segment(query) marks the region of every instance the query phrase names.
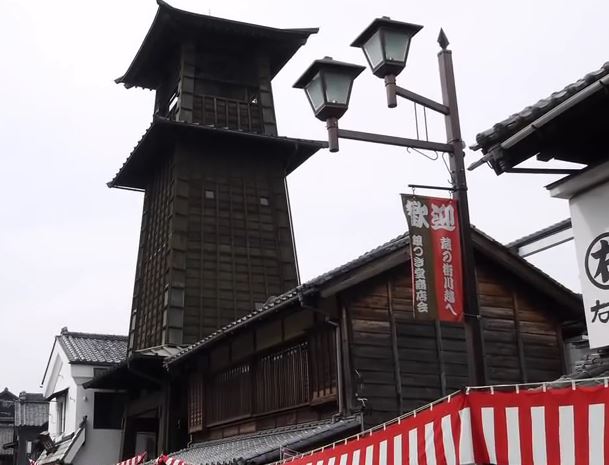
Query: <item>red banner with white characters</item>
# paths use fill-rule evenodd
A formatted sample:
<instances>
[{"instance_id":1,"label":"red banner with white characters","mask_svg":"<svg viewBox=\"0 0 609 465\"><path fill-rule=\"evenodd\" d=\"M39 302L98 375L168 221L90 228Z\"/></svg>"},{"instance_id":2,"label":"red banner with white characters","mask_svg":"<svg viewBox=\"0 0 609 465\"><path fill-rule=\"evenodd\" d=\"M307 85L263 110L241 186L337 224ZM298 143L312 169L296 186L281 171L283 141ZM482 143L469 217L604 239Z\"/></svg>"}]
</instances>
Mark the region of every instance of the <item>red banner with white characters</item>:
<instances>
[{"instance_id":1,"label":"red banner with white characters","mask_svg":"<svg viewBox=\"0 0 609 465\"><path fill-rule=\"evenodd\" d=\"M602 385L593 387L580 387L542 390L542 388L507 392L480 392L473 390L468 394L460 393L422 411L376 429L283 462L288 465L466 465L483 463L501 465L609 465L609 388Z\"/></svg>"},{"instance_id":2,"label":"red banner with white characters","mask_svg":"<svg viewBox=\"0 0 609 465\"><path fill-rule=\"evenodd\" d=\"M460 234L456 200L451 199L419 196L402 194L402 200L410 234L412 278L413 282L413 310L416 318L458 322L463 320L463 285Z\"/></svg>"}]
</instances>

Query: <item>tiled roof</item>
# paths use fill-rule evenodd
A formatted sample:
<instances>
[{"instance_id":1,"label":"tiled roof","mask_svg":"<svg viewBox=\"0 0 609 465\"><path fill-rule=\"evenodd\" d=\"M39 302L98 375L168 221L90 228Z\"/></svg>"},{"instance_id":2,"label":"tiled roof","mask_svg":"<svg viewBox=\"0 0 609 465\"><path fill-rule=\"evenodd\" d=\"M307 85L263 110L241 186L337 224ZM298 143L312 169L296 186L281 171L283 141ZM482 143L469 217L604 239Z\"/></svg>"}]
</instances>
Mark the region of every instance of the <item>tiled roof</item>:
<instances>
[{"instance_id":1,"label":"tiled roof","mask_svg":"<svg viewBox=\"0 0 609 465\"><path fill-rule=\"evenodd\" d=\"M61 332L57 339L63 348L68 358L70 363L78 363L100 365L113 365L119 363L126 359L128 338L124 336L97 334L75 332L71 332L64 328Z\"/></svg>"},{"instance_id":2,"label":"tiled roof","mask_svg":"<svg viewBox=\"0 0 609 465\"><path fill-rule=\"evenodd\" d=\"M234 21L210 15L198 14L178 9L161 0L157 0L159 7L152 24L137 53L125 74L116 80L117 83L123 83L128 87L136 86L152 89L159 84L158 69L166 65L168 55L178 49L180 41L187 37L195 36L208 42L221 43L228 40L240 49L258 47L264 49L268 56L268 62L271 80L307 40L310 35L318 32L318 28L281 29Z\"/></svg>"},{"instance_id":3,"label":"tiled roof","mask_svg":"<svg viewBox=\"0 0 609 465\"><path fill-rule=\"evenodd\" d=\"M477 144L471 148L477 150L481 148L484 153L493 146L505 140L560 104L600 79L609 74L609 61L599 69L586 75L581 79L567 86L561 90L553 93L548 97L540 100L536 103L527 107L496 124L491 128L478 134L476 137Z\"/></svg>"},{"instance_id":4,"label":"tiled roof","mask_svg":"<svg viewBox=\"0 0 609 465\"><path fill-rule=\"evenodd\" d=\"M0 456L5 455L13 455L13 448L9 448L5 449L1 446L13 442L14 438L14 429L12 425L10 426L0 426Z\"/></svg>"},{"instance_id":5,"label":"tiled roof","mask_svg":"<svg viewBox=\"0 0 609 465\"><path fill-rule=\"evenodd\" d=\"M85 441L85 436L86 422L82 421L77 432L66 437L56 444L57 448L52 452L43 451L39 458L36 461L38 465L45 465L58 464L67 465L71 464L73 459Z\"/></svg>"},{"instance_id":6,"label":"tiled roof","mask_svg":"<svg viewBox=\"0 0 609 465\"><path fill-rule=\"evenodd\" d=\"M0 399L7 400L5 399L12 400L17 399L17 395L16 397L11 391L9 391L8 387L6 387L1 391L0 392Z\"/></svg>"},{"instance_id":7,"label":"tiled roof","mask_svg":"<svg viewBox=\"0 0 609 465\"><path fill-rule=\"evenodd\" d=\"M167 364L171 364L190 353L210 343L214 340L244 324L248 324L252 321L268 314L298 300L299 296L303 294L308 290L324 284L334 278L366 264L371 261L381 257L401 248L409 244L409 237L407 232L385 243L347 263L323 274L269 301L262 307L221 328L199 341L183 349L174 356L167 359Z\"/></svg>"},{"instance_id":8,"label":"tiled roof","mask_svg":"<svg viewBox=\"0 0 609 465\"><path fill-rule=\"evenodd\" d=\"M511 242L505 245L511 249L518 248L546 237L561 231L571 228L571 218L566 219L561 221L522 237Z\"/></svg>"},{"instance_id":9,"label":"tiled roof","mask_svg":"<svg viewBox=\"0 0 609 465\"><path fill-rule=\"evenodd\" d=\"M305 452L313 445L322 445L338 435L352 430L361 424L357 418L349 418L334 422L330 420L293 426L277 428L252 434L236 436L218 440L202 442L169 455L171 457L175 457L193 465L200 465L213 464L217 465L240 462L261 463L266 463L279 459L279 452L281 447L286 447L301 452Z\"/></svg>"},{"instance_id":10,"label":"tiled roof","mask_svg":"<svg viewBox=\"0 0 609 465\"><path fill-rule=\"evenodd\" d=\"M49 404L45 399L42 394L25 393L21 393L18 401L15 402L15 426L41 426L48 422Z\"/></svg>"},{"instance_id":11,"label":"tiled roof","mask_svg":"<svg viewBox=\"0 0 609 465\"><path fill-rule=\"evenodd\" d=\"M349 262L317 277L271 300L259 309L252 312L218 330L199 341L183 349L174 356L167 359L165 363L169 365L194 352L242 326L249 324L256 320L284 307L296 301L304 294L311 290L321 286L333 279L351 271L379 258L406 247L409 243L408 233L404 233ZM580 297L545 273L527 261L510 250L505 246L472 225L472 231L492 245L493 250L505 252L511 260L532 275L542 279L550 287L559 292L569 300L564 302L567 307L571 303L581 301Z\"/></svg>"},{"instance_id":12,"label":"tiled roof","mask_svg":"<svg viewBox=\"0 0 609 465\"><path fill-rule=\"evenodd\" d=\"M566 379L583 379L603 377L609 376L609 348L600 348L596 349L590 350L580 361L576 362L574 372L564 377Z\"/></svg>"},{"instance_id":13,"label":"tiled roof","mask_svg":"<svg viewBox=\"0 0 609 465\"><path fill-rule=\"evenodd\" d=\"M188 346L184 345L162 345L160 346L152 347L135 351L135 353L144 356L150 356L163 358L167 358L175 355Z\"/></svg>"},{"instance_id":14,"label":"tiled roof","mask_svg":"<svg viewBox=\"0 0 609 465\"><path fill-rule=\"evenodd\" d=\"M112 180L106 184L110 187L128 187L134 189L145 189L145 183L139 172L148 168L155 159L157 152L164 154L162 146L173 138L182 138L187 135L199 137L206 141L218 138L235 143L249 144L247 146L279 147L290 157L286 159L286 170L287 175L319 150L328 146L328 142L262 134L245 131L179 121L175 121L159 115L155 115L150 125L147 129Z\"/></svg>"},{"instance_id":15,"label":"tiled roof","mask_svg":"<svg viewBox=\"0 0 609 465\"><path fill-rule=\"evenodd\" d=\"M581 301L581 296L575 293L546 273L512 251L507 247L472 225L472 229L474 230L488 241L495 245L498 251L502 250L508 253L512 257L514 261L522 265L534 275L540 276L558 290L562 291L563 295L571 297L577 301ZM584 318L582 309L581 318Z\"/></svg>"}]
</instances>

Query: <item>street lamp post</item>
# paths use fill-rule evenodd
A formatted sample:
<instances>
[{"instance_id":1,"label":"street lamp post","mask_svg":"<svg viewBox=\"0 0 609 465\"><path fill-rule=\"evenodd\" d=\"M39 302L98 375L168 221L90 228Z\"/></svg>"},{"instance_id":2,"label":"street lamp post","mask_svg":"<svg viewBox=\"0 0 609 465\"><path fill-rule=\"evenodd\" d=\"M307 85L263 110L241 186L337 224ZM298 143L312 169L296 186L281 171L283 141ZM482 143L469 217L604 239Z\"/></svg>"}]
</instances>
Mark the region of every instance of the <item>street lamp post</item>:
<instances>
[{"instance_id":1,"label":"street lamp post","mask_svg":"<svg viewBox=\"0 0 609 465\"><path fill-rule=\"evenodd\" d=\"M462 230L461 239L465 308L464 312L469 354L473 361L470 365L470 380L479 385L485 384L487 380L482 331L476 285L475 268L464 161L464 144L461 135L451 50L447 49L449 42L442 29L438 39L441 49L438 56L443 100L439 103L396 85L396 76L405 68L411 39L423 26L391 20L388 16L375 19L357 38L351 45L362 48L373 74L385 81L388 108L397 107L397 95L444 115L447 138L447 142L436 142L341 129L337 122L347 109L354 80L364 68L357 65L335 61L328 57L314 62L293 86L305 90L316 117L327 122L329 150L336 153L339 149L339 138L348 139L427 150L449 153L452 189L458 206L458 214Z\"/></svg>"}]
</instances>

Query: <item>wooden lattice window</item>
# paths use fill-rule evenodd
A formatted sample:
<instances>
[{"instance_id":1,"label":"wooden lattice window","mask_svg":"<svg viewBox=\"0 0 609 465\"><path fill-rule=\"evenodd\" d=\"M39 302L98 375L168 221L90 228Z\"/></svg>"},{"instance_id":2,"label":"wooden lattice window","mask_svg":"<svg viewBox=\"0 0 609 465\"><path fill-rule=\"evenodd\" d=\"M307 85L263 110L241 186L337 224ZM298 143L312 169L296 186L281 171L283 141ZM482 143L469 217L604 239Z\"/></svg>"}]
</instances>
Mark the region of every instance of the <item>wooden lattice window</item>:
<instances>
[{"instance_id":1,"label":"wooden lattice window","mask_svg":"<svg viewBox=\"0 0 609 465\"><path fill-rule=\"evenodd\" d=\"M309 378L309 363L308 342L304 341L280 351L268 354L258 360L256 366L256 413L264 413L307 403L310 399Z\"/></svg>"},{"instance_id":2,"label":"wooden lattice window","mask_svg":"<svg viewBox=\"0 0 609 465\"><path fill-rule=\"evenodd\" d=\"M211 423L251 415L252 411L252 390L251 367L250 362L232 367L217 374L213 377L208 387L206 399L207 407L208 422Z\"/></svg>"},{"instance_id":3,"label":"wooden lattice window","mask_svg":"<svg viewBox=\"0 0 609 465\"><path fill-rule=\"evenodd\" d=\"M199 373L195 372L190 375L188 387L188 429L189 433L197 432L202 430L204 425L204 387L202 375Z\"/></svg>"},{"instance_id":4,"label":"wooden lattice window","mask_svg":"<svg viewBox=\"0 0 609 465\"><path fill-rule=\"evenodd\" d=\"M335 332L333 327L328 325L322 328L318 328L311 334L310 341L311 373L311 401L317 401L335 398L337 391L337 358Z\"/></svg>"}]
</instances>

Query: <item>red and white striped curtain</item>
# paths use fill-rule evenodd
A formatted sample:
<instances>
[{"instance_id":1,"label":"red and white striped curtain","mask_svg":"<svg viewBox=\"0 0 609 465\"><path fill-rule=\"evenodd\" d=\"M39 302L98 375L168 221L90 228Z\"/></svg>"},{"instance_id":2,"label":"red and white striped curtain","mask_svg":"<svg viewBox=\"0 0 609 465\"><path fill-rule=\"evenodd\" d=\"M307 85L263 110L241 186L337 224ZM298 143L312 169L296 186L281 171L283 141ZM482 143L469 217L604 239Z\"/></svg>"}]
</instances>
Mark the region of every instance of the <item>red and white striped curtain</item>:
<instances>
[{"instance_id":1,"label":"red and white striped curtain","mask_svg":"<svg viewBox=\"0 0 609 465\"><path fill-rule=\"evenodd\" d=\"M178 458L172 457L168 457L167 455L163 454L157 458L156 465L189 465L188 463Z\"/></svg>"},{"instance_id":2,"label":"red and white striped curtain","mask_svg":"<svg viewBox=\"0 0 609 465\"><path fill-rule=\"evenodd\" d=\"M507 392L474 391L458 394L443 402L370 433L363 433L356 438L329 446L313 453L284 461L288 465L458 465L479 464L518 465L609 465L609 411L609 388L598 386L543 390L526 390Z\"/></svg>"},{"instance_id":3,"label":"red and white striped curtain","mask_svg":"<svg viewBox=\"0 0 609 465\"><path fill-rule=\"evenodd\" d=\"M147 452L143 452L140 454L136 455L136 456L126 460L118 463L117 465L138 465L142 463L146 460L147 456Z\"/></svg>"}]
</instances>

